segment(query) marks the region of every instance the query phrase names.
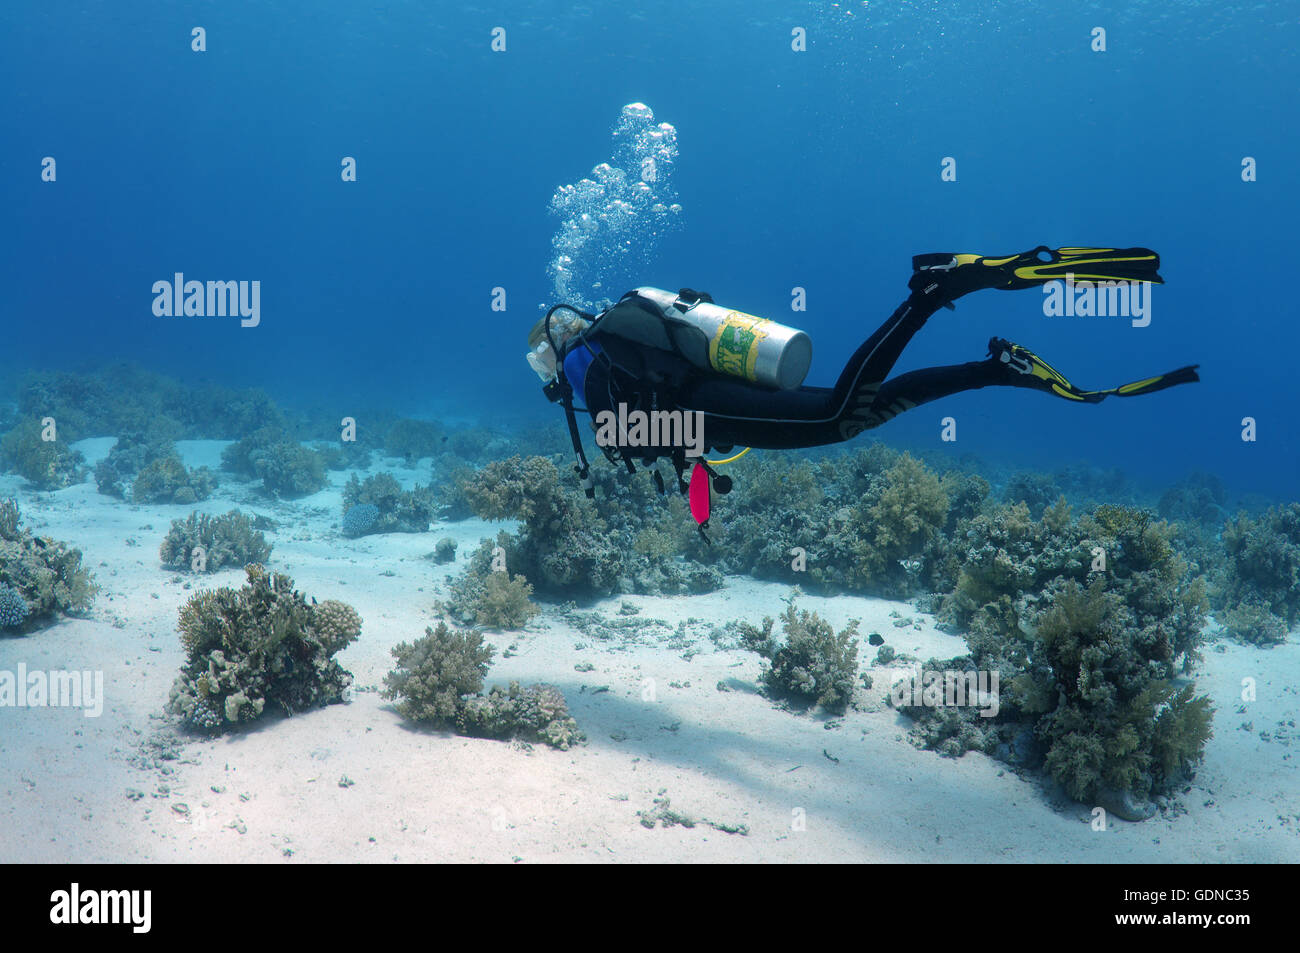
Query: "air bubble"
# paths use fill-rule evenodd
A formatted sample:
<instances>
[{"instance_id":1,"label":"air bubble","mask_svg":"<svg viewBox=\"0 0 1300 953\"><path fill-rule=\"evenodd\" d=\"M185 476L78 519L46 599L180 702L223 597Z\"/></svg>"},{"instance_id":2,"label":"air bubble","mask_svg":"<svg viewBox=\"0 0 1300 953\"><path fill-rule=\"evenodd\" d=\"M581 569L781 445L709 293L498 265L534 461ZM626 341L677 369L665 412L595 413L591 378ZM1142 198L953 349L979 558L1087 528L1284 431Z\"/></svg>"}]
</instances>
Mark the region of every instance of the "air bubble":
<instances>
[{"instance_id":1,"label":"air bubble","mask_svg":"<svg viewBox=\"0 0 1300 953\"><path fill-rule=\"evenodd\" d=\"M598 310L601 288L631 287L649 282L645 270L659 237L676 226L681 209L670 183L678 152L675 127L667 123L656 123L651 108L641 102L625 105L612 130L613 156L593 168L591 177L557 188L549 207L561 222L551 242L556 253L548 268L557 300L590 310Z\"/></svg>"}]
</instances>

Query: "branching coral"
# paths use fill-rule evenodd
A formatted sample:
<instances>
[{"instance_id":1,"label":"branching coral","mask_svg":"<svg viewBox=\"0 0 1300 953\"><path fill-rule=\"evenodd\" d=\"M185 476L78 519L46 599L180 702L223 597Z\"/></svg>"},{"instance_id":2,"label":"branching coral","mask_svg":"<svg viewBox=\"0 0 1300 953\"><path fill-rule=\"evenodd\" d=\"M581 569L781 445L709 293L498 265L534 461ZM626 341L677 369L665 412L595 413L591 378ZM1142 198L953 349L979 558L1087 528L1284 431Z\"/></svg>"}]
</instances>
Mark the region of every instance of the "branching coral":
<instances>
[{"instance_id":1,"label":"branching coral","mask_svg":"<svg viewBox=\"0 0 1300 953\"><path fill-rule=\"evenodd\" d=\"M155 459L144 467L133 482L131 496L134 503L166 503L189 504L206 499L211 495L216 483L214 475L205 467L187 469L178 455L173 452Z\"/></svg>"},{"instance_id":2,"label":"branching coral","mask_svg":"<svg viewBox=\"0 0 1300 953\"><path fill-rule=\"evenodd\" d=\"M852 699L857 682L857 619L839 633L812 611L798 610L792 598L781 616L785 641L777 640L772 633L774 620L766 616L761 627L740 622L738 629L742 643L768 660L762 676L764 684L773 695L808 705L820 705L833 713L842 713Z\"/></svg>"},{"instance_id":3,"label":"branching coral","mask_svg":"<svg viewBox=\"0 0 1300 953\"><path fill-rule=\"evenodd\" d=\"M863 589L891 596L909 595L918 588L925 568L948 520L949 500L944 484L937 474L909 454L897 455L885 470L874 470L873 457L860 453L846 459L847 472L840 475L841 487L860 489L860 497L847 501L843 492L836 494L840 504L823 509L792 543L808 552L808 577L816 584L833 588Z\"/></svg>"},{"instance_id":4,"label":"branching coral","mask_svg":"<svg viewBox=\"0 0 1300 953\"><path fill-rule=\"evenodd\" d=\"M1269 510L1255 519L1242 512L1223 529L1223 546L1229 556L1215 588L1215 604L1223 609L1221 618L1230 634L1245 641L1266 644L1283 641L1287 630L1300 621L1300 503L1290 503Z\"/></svg>"},{"instance_id":5,"label":"branching coral","mask_svg":"<svg viewBox=\"0 0 1300 953\"><path fill-rule=\"evenodd\" d=\"M435 462L430 486L436 493L440 502L441 517L449 521L457 521L465 519L473 515L473 511L465 497L463 487L466 481L473 480L475 471L462 459L451 454L442 454Z\"/></svg>"},{"instance_id":6,"label":"branching coral","mask_svg":"<svg viewBox=\"0 0 1300 953\"><path fill-rule=\"evenodd\" d=\"M618 591L669 593L713 591L722 585L722 572L705 562L713 558L697 533L684 501L674 494L659 495L649 474L639 472L633 475L606 467L593 468L594 499L586 498L577 483L545 457L513 457L493 462L461 481L461 492L467 505L482 519L520 519L522 528L502 542L509 568L522 572L539 592L583 596L609 594ZM729 540L722 516L713 524L716 537Z\"/></svg>"},{"instance_id":7,"label":"branching coral","mask_svg":"<svg viewBox=\"0 0 1300 953\"><path fill-rule=\"evenodd\" d=\"M949 500L948 517L948 528L953 530L960 521L973 519L980 511L989 496L991 489L989 482L979 475L955 470L944 474L941 481L943 489Z\"/></svg>"},{"instance_id":8,"label":"branching coral","mask_svg":"<svg viewBox=\"0 0 1300 953\"><path fill-rule=\"evenodd\" d=\"M85 475L84 457L60 439L47 440L48 430L37 418L26 418L0 440L0 462L6 469L19 474L40 490L58 490L81 482Z\"/></svg>"},{"instance_id":9,"label":"branching coral","mask_svg":"<svg viewBox=\"0 0 1300 953\"><path fill-rule=\"evenodd\" d=\"M1135 644L1158 647L1159 659L1172 667L1181 660L1182 671L1187 672L1197 659L1209 606L1204 579L1191 573L1189 564L1173 549L1174 528L1164 521L1154 521L1149 513L1132 507L1098 506L1092 515L1079 520L1090 552L1101 552L1105 558L1105 574L1124 601L1129 614L1128 623L1135 631Z\"/></svg>"},{"instance_id":10,"label":"branching coral","mask_svg":"<svg viewBox=\"0 0 1300 953\"><path fill-rule=\"evenodd\" d=\"M905 454L885 474L886 485L877 499L866 511L867 520L873 531L874 545L865 557L869 566L868 572L876 576L892 569L894 563L907 556L919 555L927 544L940 534L946 521L948 509L948 497L939 478L909 454Z\"/></svg>"},{"instance_id":11,"label":"branching coral","mask_svg":"<svg viewBox=\"0 0 1300 953\"><path fill-rule=\"evenodd\" d=\"M863 590L891 596L912 595L928 577L950 517L949 487L958 494L962 511L977 508L989 489L982 479L944 480L919 460L876 444L815 465L779 457L738 472L735 492L716 501L714 524L723 529L722 546L703 553L685 550L692 558L716 562L722 570L833 590Z\"/></svg>"},{"instance_id":12,"label":"branching coral","mask_svg":"<svg viewBox=\"0 0 1300 953\"><path fill-rule=\"evenodd\" d=\"M223 568L266 562L270 555L271 549L263 534L255 529L251 520L236 509L219 517L193 512L184 520L174 520L160 548L160 560L165 567L184 571L214 572Z\"/></svg>"},{"instance_id":13,"label":"branching coral","mask_svg":"<svg viewBox=\"0 0 1300 953\"><path fill-rule=\"evenodd\" d=\"M586 739L570 714L563 694L554 686L539 684L523 687L514 680L504 689L496 685L485 695L474 695L466 699L456 719L457 728L465 734L493 738L519 737L542 742L564 751Z\"/></svg>"},{"instance_id":14,"label":"branching coral","mask_svg":"<svg viewBox=\"0 0 1300 953\"><path fill-rule=\"evenodd\" d=\"M28 611L16 628L30 630L61 614L76 614L89 608L96 591L91 574L83 568L81 551L47 537L37 537L22 527L19 509L13 500L0 501L0 585L7 586L22 598Z\"/></svg>"},{"instance_id":15,"label":"branching coral","mask_svg":"<svg viewBox=\"0 0 1300 953\"><path fill-rule=\"evenodd\" d=\"M413 465L418 459L431 456L440 451L447 438L445 429L437 423L406 418L402 418L393 422L386 431L383 443L385 451L390 455L402 457L408 464Z\"/></svg>"},{"instance_id":16,"label":"branching coral","mask_svg":"<svg viewBox=\"0 0 1300 953\"><path fill-rule=\"evenodd\" d=\"M1061 496L1059 488L1051 476L1039 472L1023 471L1014 475L1006 484L1002 495L1008 502L1025 504L1034 519L1041 518L1046 508Z\"/></svg>"},{"instance_id":17,"label":"branching coral","mask_svg":"<svg viewBox=\"0 0 1300 953\"><path fill-rule=\"evenodd\" d=\"M1075 522L1063 498L1034 520L1025 503L998 507L969 521L948 554L958 579L943 604L942 617L966 629L972 656L939 664L960 671L998 672L1002 683L997 718L983 721L973 710L909 705L904 710L915 719L914 737L950 755L975 747L1029 767L1042 766L1075 798L1123 804L1124 816L1147 817L1146 797L1169 790L1198 760L1209 732L1211 710L1208 700L1172 683L1195 662L1208 610L1203 582L1174 548L1174 528L1137 508L1105 504Z\"/></svg>"},{"instance_id":18,"label":"branching coral","mask_svg":"<svg viewBox=\"0 0 1300 953\"><path fill-rule=\"evenodd\" d=\"M1169 681L1169 667L1164 661L1168 646L1142 644L1139 634L1124 625L1123 603L1098 580L1085 590L1070 582L1055 606L1041 614L1036 637L1044 661L1054 676L1063 700L1038 724L1038 734L1047 743L1046 768L1078 800L1088 800L1110 788L1144 798L1154 791L1165 791L1198 761L1211 732L1212 707L1207 696L1196 697L1190 685L1176 690Z\"/></svg>"},{"instance_id":19,"label":"branching coral","mask_svg":"<svg viewBox=\"0 0 1300 953\"><path fill-rule=\"evenodd\" d=\"M273 496L296 497L313 493L323 488L327 481L324 455L289 438L283 429L266 425L222 450L222 468L248 478L260 478L266 491Z\"/></svg>"},{"instance_id":20,"label":"branching coral","mask_svg":"<svg viewBox=\"0 0 1300 953\"><path fill-rule=\"evenodd\" d=\"M972 709L904 707L916 721L915 737L954 756L972 746L1024 764L1013 749L1029 728L1038 739L1036 760L1076 799L1111 802L1117 796L1130 806L1169 789L1188 773L1199 759L1210 732L1211 707L1207 697L1194 695L1192 687L1174 688L1177 629L1136 624L1141 617L1125 599L1134 592L1123 583L1097 573L1086 587L1072 580L1058 580L1044 597L1042 609L1025 609L1027 633L987 628L971 636L972 657L927 665L963 671L997 671L1001 681L999 713L995 720L983 720Z\"/></svg>"},{"instance_id":21,"label":"branching coral","mask_svg":"<svg viewBox=\"0 0 1300 953\"><path fill-rule=\"evenodd\" d=\"M609 528L582 494L560 483L560 476L554 464L542 457L514 458L490 463L462 485L465 497L477 516L486 519L518 519L524 522L524 532L507 547L507 565L516 567L540 587L606 593L614 591L625 563L624 552L616 545Z\"/></svg>"},{"instance_id":22,"label":"branching coral","mask_svg":"<svg viewBox=\"0 0 1300 953\"><path fill-rule=\"evenodd\" d=\"M495 544L485 539L469 560L461 576L451 583L447 599L439 606L453 618L465 624L477 624L491 629L510 630L522 628L540 609L531 600L532 587L522 575L511 575L503 569L495 569L496 556L509 541L508 534L502 533Z\"/></svg>"},{"instance_id":23,"label":"branching coral","mask_svg":"<svg viewBox=\"0 0 1300 953\"><path fill-rule=\"evenodd\" d=\"M350 605L337 600L324 600L314 605L315 631L326 653L331 655L341 650L360 636L363 621L359 613Z\"/></svg>"},{"instance_id":24,"label":"branching coral","mask_svg":"<svg viewBox=\"0 0 1300 953\"><path fill-rule=\"evenodd\" d=\"M1227 489L1218 477L1204 473L1194 473L1174 485L1159 498L1158 513L1167 520L1183 522L1208 528L1221 526L1227 515L1224 508L1227 501Z\"/></svg>"},{"instance_id":25,"label":"branching coral","mask_svg":"<svg viewBox=\"0 0 1300 953\"><path fill-rule=\"evenodd\" d=\"M293 588L292 579L254 564L246 567L247 582L241 589L224 588L197 593L181 609L178 630L188 658L170 693L169 710L179 715L186 726L216 734L261 716L269 703L291 714L341 701L353 678L332 656L360 635L361 619L351 607L331 601L314 604Z\"/></svg>"},{"instance_id":26,"label":"branching coral","mask_svg":"<svg viewBox=\"0 0 1300 953\"><path fill-rule=\"evenodd\" d=\"M506 572L491 572L485 581L483 599L476 612L476 623L487 628L509 630L522 628L532 616L541 610L531 600L532 587L522 575L511 576Z\"/></svg>"},{"instance_id":27,"label":"branching coral","mask_svg":"<svg viewBox=\"0 0 1300 953\"><path fill-rule=\"evenodd\" d=\"M272 495L284 497L297 497L313 493L323 488L327 482L324 461L320 453L291 441L284 441L272 445L261 451L255 451L251 457L255 472L262 479L264 488Z\"/></svg>"},{"instance_id":28,"label":"branching coral","mask_svg":"<svg viewBox=\"0 0 1300 953\"><path fill-rule=\"evenodd\" d=\"M1229 636L1241 642L1252 645L1271 646L1284 643L1288 635L1288 625L1281 617L1273 613L1268 604L1258 600L1238 602L1225 607L1217 612L1218 619Z\"/></svg>"},{"instance_id":29,"label":"branching coral","mask_svg":"<svg viewBox=\"0 0 1300 953\"><path fill-rule=\"evenodd\" d=\"M1122 594L1131 616L1130 622L1143 632L1141 640L1150 644L1167 644L1171 659L1180 657L1186 669L1195 659L1206 615L1205 586L1172 547L1173 529L1166 523L1153 521L1149 513L1132 508L1104 505L1075 523L1070 517L1070 509L1063 499L1045 509L1042 519L1033 520L1025 503L998 507L971 520L949 548L949 571L957 570L953 590L943 601L939 616L947 623L976 632L988 632L999 638L1013 638L1055 579L1085 582L1097 572L1111 579Z\"/></svg>"},{"instance_id":30,"label":"branching coral","mask_svg":"<svg viewBox=\"0 0 1300 953\"><path fill-rule=\"evenodd\" d=\"M942 705L902 704L899 710L916 720L910 733L913 742L919 746L934 750L947 757L959 757L971 750L994 754L1000 739L996 726L989 720L975 715L972 701L968 706L962 707ZM943 680L948 672L957 672L964 680L971 667L970 660L965 657L946 661L930 660L924 664L915 681L923 700L924 686L928 684L945 684ZM889 659L884 659L881 664L888 664ZM889 696L892 705L893 694Z\"/></svg>"},{"instance_id":31,"label":"branching coral","mask_svg":"<svg viewBox=\"0 0 1300 953\"><path fill-rule=\"evenodd\" d=\"M119 437L107 456L95 466L94 476L99 492L121 499L126 499L127 488L146 467L174 454L172 439L142 432L133 432Z\"/></svg>"},{"instance_id":32,"label":"branching coral","mask_svg":"<svg viewBox=\"0 0 1300 953\"><path fill-rule=\"evenodd\" d=\"M425 532L437 515L432 487L417 487L405 492L392 474L380 473L369 477L363 482L354 474L343 489L343 504L345 523L344 530L347 535L356 536L368 533L404 532ZM349 512L368 505L375 508L372 521L362 530L362 522L354 512L351 529L346 523ZM368 515L370 510L361 510Z\"/></svg>"},{"instance_id":33,"label":"branching coral","mask_svg":"<svg viewBox=\"0 0 1300 953\"><path fill-rule=\"evenodd\" d=\"M367 469L371 464L372 449L356 442L326 442L314 444L312 448L321 454L322 461L328 470L335 471L353 469Z\"/></svg>"},{"instance_id":34,"label":"branching coral","mask_svg":"<svg viewBox=\"0 0 1300 953\"><path fill-rule=\"evenodd\" d=\"M285 417L264 392L255 389L235 390L210 384L191 386L130 365L116 364L89 374L42 372L29 374L20 384L18 399L21 414L35 418L50 416L58 420L62 435L68 440L141 432L153 439L173 440L182 437L242 437L263 426L285 427Z\"/></svg>"},{"instance_id":35,"label":"branching coral","mask_svg":"<svg viewBox=\"0 0 1300 953\"><path fill-rule=\"evenodd\" d=\"M479 631L453 629L440 620L436 628L426 628L426 636L411 643L400 643L391 650L398 666L385 676L383 697L395 701L396 710L409 720L438 723L453 721L461 710L463 697L481 692L493 653L491 646L485 644Z\"/></svg>"},{"instance_id":36,"label":"branching coral","mask_svg":"<svg viewBox=\"0 0 1300 953\"><path fill-rule=\"evenodd\" d=\"M244 478L253 479L257 477L254 461L254 456L279 442L288 439L286 432L280 427L266 426L257 429L224 448L221 455L223 469Z\"/></svg>"},{"instance_id":37,"label":"branching coral","mask_svg":"<svg viewBox=\"0 0 1300 953\"><path fill-rule=\"evenodd\" d=\"M398 667L386 676L383 697L394 701L398 712L411 720L455 727L463 733L494 738L520 737L540 741L563 750L583 740L583 735L569 713L563 694L551 685L522 686L512 681L507 689L495 687L485 695L481 691L493 653L477 630L456 631L440 621L436 628L428 628L424 637L412 643L401 643L392 650Z\"/></svg>"}]
</instances>

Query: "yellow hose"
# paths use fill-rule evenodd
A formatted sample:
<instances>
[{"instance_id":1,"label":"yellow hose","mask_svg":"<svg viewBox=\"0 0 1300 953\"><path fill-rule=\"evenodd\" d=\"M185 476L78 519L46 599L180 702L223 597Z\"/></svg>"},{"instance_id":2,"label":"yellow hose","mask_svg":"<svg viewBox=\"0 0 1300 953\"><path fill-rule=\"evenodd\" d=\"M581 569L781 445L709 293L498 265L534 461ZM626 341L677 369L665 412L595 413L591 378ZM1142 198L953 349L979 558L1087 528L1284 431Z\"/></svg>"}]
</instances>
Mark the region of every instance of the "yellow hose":
<instances>
[{"instance_id":1,"label":"yellow hose","mask_svg":"<svg viewBox=\"0 0 1300 953\"><path fill-rule=\"evenodd\" d=\"M712 466L722 465L731 463L742 457L750 451L751 447L746 447L744 450L726 459L720 460L706 460L705 462Z\"/></svg>"}]
</instances>

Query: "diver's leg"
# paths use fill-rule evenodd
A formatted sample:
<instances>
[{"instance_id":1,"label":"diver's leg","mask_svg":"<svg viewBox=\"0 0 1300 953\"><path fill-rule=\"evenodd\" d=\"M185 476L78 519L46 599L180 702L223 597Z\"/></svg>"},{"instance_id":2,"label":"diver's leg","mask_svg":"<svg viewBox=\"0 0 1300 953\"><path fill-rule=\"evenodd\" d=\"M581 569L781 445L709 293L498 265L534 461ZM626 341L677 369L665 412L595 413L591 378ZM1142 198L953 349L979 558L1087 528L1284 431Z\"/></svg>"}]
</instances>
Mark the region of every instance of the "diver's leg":
<instances>
[{"instance_id":1,"label":"diver's leg","mask_svg":"<svg viewBox=\"0 0 1300 953\"><path fill-rule=\"evenodd\" d=\"M1075 386L1038 355L1026 348L995 336L989 343L989 356L986 360L958 365L922 369L904 374L885 382L879 389L871 411L875 426L919 405L959 392L991 386L1008 386L1033 389L1079 403L1099 403L1108 396L1133 396L1151 393L1179 384L1199 381L1195 365L1105 390L1084 390Z\"/></svg>"},{"instance_id":2,"label":"diver's leg","mask_svg":"<svg viewBox=\"0 0 1300 953\"><path fill-rule=\"evenodd\" d=\"M1081 279L1105 278L1159 282L1159 257L1149 249L1072 248L1050 249L1041 246L1021 254L998 257L946 253L913 256L913 273L909 281L910 295L874 334L865 341L848 361L835 386L827 408L834 420L818 420L820 443L848 440L886 420L874 412L878 391L911 339L940 307L951 307L956 299L974 291L993 288L1012 290L1037 286L1072 274Z\"/></svg>"},{"instance_id":3,"label":"diver's leg","mask_svg":"<svg viewBox=\"0 0 1300 953\"><path fill-rule=\"evenodd\" d=\"M714 377L699 380L678 396L681 409L703 411L705 436L712 446L740 445L768 449L788 449L818 446L847 440L873 425L868 410L875 400L877 391L912 337L946 301L941 295L916 290L851 356L833 388L803 387L788 391L761 390L745 382Z\"/></svg>"},{"instance_id":4,"label":"diver's leg","mask_svg":"<svg viewBox=\"0 0 1300 953\"><path fill-rule=\"evenodd\" d=\"M1051 379L1033 374L1033 361L1015 354L1033 355L1029 351L999 338L993 338L989 345L989 357L982 361L920 369L900 375L885 382L879 389L869 412L872 426L878 426L915 407L958 393L993 386L1023 387L1057 393L1051 385L1062 388L1058 395L1085 402L1098 403L1106 396L1100 392L1086 392L1073 387L1059 372L1051 371ZM1033 356L1039 368L1050 370L1050 366Z\"/></svg>"},{"instance_id":5,"label":"diver's leg","mask_svg":"<svg viewBox=\"0 0 1300 953\"><path fill-rule=\"evenodd\" d=\"M910 295L848 361L834 388L836 427L843 441L880 422L873 423L869 409L879 388L912 338L940 307L952 308L954 300L974 291L992 288L1011 290L1031 287L1074 275L1080 279L1107 278L1159 282L1159 256L1147 249L1072 248L1050 249L1042 246L1023 253L995 258L970 254L933 254L913 256L913 273L909 281Z\"/></svg>"},{"instance_id":6,"label":"diver's leg","mask_svg":"<svg viewBox=\"0 0 1300 953\"><path fill-rule=\"evenodd\" d=\"M881 386L912 338L940 307L951 306L951 302L932 286L927 289L915 289L882 326L857 349L844 368L833 390L834 416L829 428L833 435L830 442L848 440L884 421L874 418L871 410Z\"/></svg>"},{"instance_id":7,"label":"diver's leg","mask_svg":"<svg viewBox=\"0 0 1300 953\"><path fill-rule=\"evenodd\" d=\"M1068 400L1091 403L1099 403L1108 396L1138 396L1156 392L1180 384L1199 381L1196 364L1103 390L1084 390L1073 385L1058 371L1029 349L1000 338L991 338L989 345L990 359L1002 365L1008 378L1006 384L1043 391Z\"/></svg>"},{"instance_id":8,"label":"diver's leg","mask_svg":"<svg viewBox=\"0 0 1300 953\"><path fill-rule=\"evenodd\" d=\"M1004 366L994 358L956 365L931 367L909 372L887 381L880 387L870 410L872 426L883 424L899 414L923 404L957 393L995 385L1014 386L1015 382L1008 375Z\"/></svg>"},{"instance_id":9,"label":"diver's leg","mask_svg":"<svg viewBox=\"0 0 1300 953\"><path fill-rule=\"evenodd\" d=\"M881 414L891 405L877 399L885 378L910 340L936 310L975 290L994 289L1012 290L1038 286L1073 275L1081 279L1119 279L1160 283L1158 255L1148 249L1071 248L1053 249L1041 246L1021 254L999 257L945 253L913 256L913 274L908 284L912 294L850 360L835 388L839 408L834 427L838 440L847 440L886 421L897 413ZM1039 386L1010 377L1001 381L990 366L977 374L972 370L940 376L933 382L949 381L958 391L1002 382L1012 386Z\"/></svg>"},{"instance_id":10,"label":"diver's leg","mask_svg":"<svg viewBox=\"0 0 1300 953\"><path fill-rule=\"evenodd\" d=\"M704 412L706 438L714 446L741 445L762 448L800 448L845 441L887 420L892 402L878 399L885 379L912 338L936 311L970 292L989 288L1012 289L1032 287L1073 274L1080 279L1106 278L1160 282L1158 256L1146 249L1073 248L1051 249L1041 246L1030 251L1000 258L963 254L915 255L909 287L912 293L852 355L832 389L804 387L793 391L763 392L741 382L711 379L698 382L681 395L680 407ZM908 380L919 396L933 392L927 400L958 391L997 384L1050 389L1045 362L1029 363L1031 381L984 362L974 362L959 374L945 374ZM1104 392L1058 393L1079 400L1101 400ZM1182 381L1172 378L1163 387Z\"/></svg>"}]
</instances>

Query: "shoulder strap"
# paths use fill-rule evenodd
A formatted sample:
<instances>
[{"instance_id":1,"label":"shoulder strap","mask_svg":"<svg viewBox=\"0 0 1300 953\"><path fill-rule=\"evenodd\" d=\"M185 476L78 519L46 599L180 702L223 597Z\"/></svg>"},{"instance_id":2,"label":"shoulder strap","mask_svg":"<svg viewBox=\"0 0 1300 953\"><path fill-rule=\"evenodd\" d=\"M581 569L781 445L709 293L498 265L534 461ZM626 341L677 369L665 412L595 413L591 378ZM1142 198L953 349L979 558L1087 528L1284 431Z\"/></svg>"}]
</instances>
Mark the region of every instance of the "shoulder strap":
<instances>
[{"instance_id":1,"label":"shoulder strap","mask_svg":"<svg viewBox=\"0 0 1300 953\"><path fill-rule=\"evenodd\" d=\"M545 395L553 402L559 401L564 409L572 444L577 461L574 468L582 484L585 495L589 498L594 498L594 485L590 475L590 466L585 453L577 423L573 400L573 391L563 373L561 365L556 378L543 388Z\"/></svg>"}]
</instances>

